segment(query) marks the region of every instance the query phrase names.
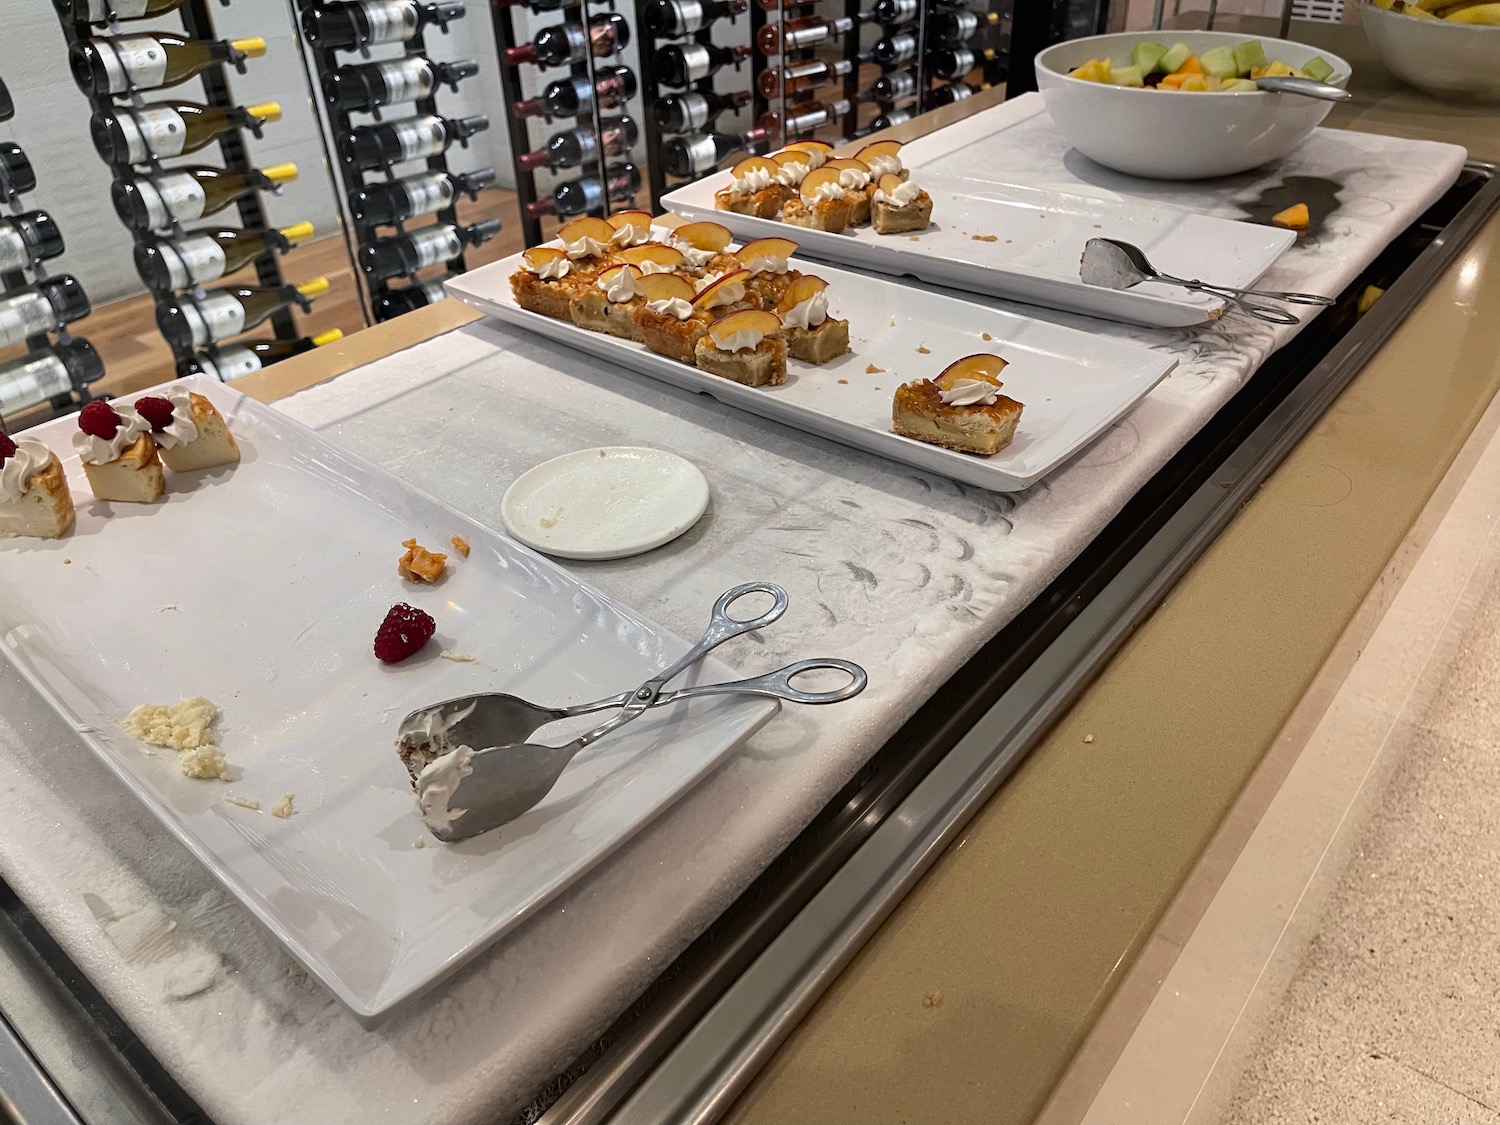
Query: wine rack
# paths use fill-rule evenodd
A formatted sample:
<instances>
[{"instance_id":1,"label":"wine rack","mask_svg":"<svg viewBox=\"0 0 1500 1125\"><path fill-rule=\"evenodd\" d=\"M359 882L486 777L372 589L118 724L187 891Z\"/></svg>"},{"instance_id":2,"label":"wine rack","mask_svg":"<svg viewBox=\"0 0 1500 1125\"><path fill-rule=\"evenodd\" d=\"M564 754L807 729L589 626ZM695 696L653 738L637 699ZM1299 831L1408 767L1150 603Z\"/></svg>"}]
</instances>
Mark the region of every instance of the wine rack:
<instances>
[{"instance_id":1,"label":"wine rack","mask_svg":"<svg viewBox=\"0 0 1500 1125\"><path fill-rule=\"evenodd\" d=\"M0 220L0 278L5 293L0 298L0 331L5 347L25 341L27 354L0 365L0 423L9 415L48 404L54 413L68 410L89 400L89 386L103 376L103 364L88 340L71 334L69 326L92 311L82 287L68 275L51 278L45 263L64 253L63 236L45 210L29 209L22 197L38 186L29 159L19 146L8 142L0 145L0 199L5 204ZM7 88L0 81L0 122L12 120L16 110Z\"/></svg>"},{"instance_id":2,"label":"wine rack","mask_svg":"<svg viewBox=\"0 0 1500 1125\"><path fill-rule=\"evenodd\" d=\"M279 117L279 108L266 105L259 116L237 106L225 72L226 64L244 73L246 62L264 51L262 40L218 41L206 0L188 0L170 5L130 3L126 0L72 0L56 4L74 75L95 113L90 127L102 159L112 168L114 206L134 235L136 262L156 298L157 319L181 373L198 370L231 377L220 365L220 344L268 319L275 339L292 342L300 336L289 306L298 303L306 312L309 296L284 284L278 255L291 247L287 239L269 229L259 195L296 176L296 168L283 165L275 175L252 167L242 130L260 137L260 126ZM270 315L248 319L238 298L202 288L235 269L215 270L216 254L200 261L178 256L175 248L204 244L203 231L185 231L182 222L228 210L231 200L240 222L239 231L214 231L246 243L258 243L248 261L263 292L286 297L260 299L275 306ZM163 106L162 99L175 102L172 88L194 77L201 82L205 100L184 111ZM177 271L166 284L153 284L147 261L160 263L164 254L173 256ZM192 175L209 143L217 146L221 167L210 168L207 180ZM176 12L187 40L173 32L136 22ZM192 122L214 122L206 131L211 139L192 144ZM168 328L173 318L191 320L192 330L186 338ZM187 154L189 164L166 168L161 158ZM216 319L209 309L235 309L235 315ZM222 188L223 203L208 196L213 184Z\"/></svg>"},{"instance_id":3,"label":"wine rack","mask_svg":"<svg viewBox=\"0 0 1500 1125\"><path fill-rule=\"evenodd\" d=\"M465 4L456 0L335 0L325 3L300 0L300 27L311 56L329 128L335 140L334 162L339 170L359 269L374 320L382 321L426 305L442 297L441 278L466 270L464 249L487 242L501 229L498 219L463 225L456 208L462 194L473 200L496 179L493 168L461 175L450 170L446 152L491 127L486 115L452 119L441 116L435 95L443 84L456 91L458 83L478 72L475 62L436 63L428 59L425 37L431 27L445 34L449 23L465 16ZM397 169L420 159L425 163L424 173L402 175ZM436 222L408 231L410 221L431 213ZM379 60L373 59L371 49L396 48L397 55Z\"/></svg>"}]
</instances>

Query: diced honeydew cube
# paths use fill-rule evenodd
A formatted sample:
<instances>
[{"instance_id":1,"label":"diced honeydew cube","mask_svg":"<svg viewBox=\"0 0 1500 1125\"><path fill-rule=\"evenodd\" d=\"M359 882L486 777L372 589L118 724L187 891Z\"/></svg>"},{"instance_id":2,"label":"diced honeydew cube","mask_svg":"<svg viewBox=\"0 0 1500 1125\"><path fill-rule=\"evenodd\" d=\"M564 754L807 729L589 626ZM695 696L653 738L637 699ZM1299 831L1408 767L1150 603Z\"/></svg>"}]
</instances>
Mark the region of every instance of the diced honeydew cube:
<instances>
[{"instance_id":1,"label":"diced honeydew cube","mask_svg":"<svg viewBox=\"0 0 1500 1125\"><path fill-rule=\"evenodd\" d=\"M1179 42L1173 45L1158 62L1157 69L1169 74L1174 72L1192 56L1192 50L1187 44Z\"/></svg>"},{"instance_id":2,"label":"diced honeydew cube","mask_svg":"<svg viewBox=\"0 0 1500 1125\"><path fill-rule=\"evenodd\" d=\"M1248 75L1256 68L1268 65L1268 61L1261 43L1257 40L1250 40L1235 45L1233 51L1238 69L1238 74L1242 76Z\"/></svg>"},{"instance_id":3,"label":"diced honeydew cube","mask_svg":"<svg viewBox=\"0 0 1500 1125\"><path fill-rule=\"evenodd\" d=\"M1200 57L1200 63L1205 73L1220 80L1237 78L1240 71L1233 51L1228 45L1207 50Z\"/></svg>"},{"instance_id":4,"label":"diced honeydew cube","mask_svg":"<svg viewBox=\"0 0 1500 1125\"><path fill-rule=\"evenodd\" d=\"M1114 67L1112 71L1112 80L1114 85L1137 87L1144 86L1143 74L1140 68L1134 65Z\"/></svg>"},{"instance_id":5,"label":"diced honeydew cube","mask_svg":"<svg viewBox=\"0 0 1500 1125\"><path fill-rule=\"evenodd\" d=\"M1335 74L1334 68L1325 60L1320 57L1315 57L1300 66L1300 70L1308 77L1318 81L1326 81Z\"/></svg>"},{"instance_id":6,"label":"diced honeydew cube","mask_svg":"<svg viewBox=\"0 0 1500 1125\"><path fill-rule=\"evenodd\" d=\"M1135 44L1132 51L1132 64L1144 75L1152 73L1157 70L1162 58L1167 54L1167 48L1160 43L1145 41Z\"/></svg>"}]
</instances>

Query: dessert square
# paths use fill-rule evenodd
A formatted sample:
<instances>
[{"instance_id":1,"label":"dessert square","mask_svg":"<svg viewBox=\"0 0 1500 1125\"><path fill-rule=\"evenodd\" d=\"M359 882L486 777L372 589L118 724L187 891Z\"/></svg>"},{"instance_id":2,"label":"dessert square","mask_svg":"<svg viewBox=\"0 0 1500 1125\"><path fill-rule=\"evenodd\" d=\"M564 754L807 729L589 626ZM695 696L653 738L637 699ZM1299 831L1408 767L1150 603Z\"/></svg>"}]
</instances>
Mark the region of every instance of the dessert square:
<instances>
[{"instance_id":1,"label":"dessert square","mask_svg":"<svg viewBox=\"0 0 1500 1125\"><path fill-rule=\"evenodd\" d=\"M828 199L809 201L800 196L787 201L781 212L781 221L791 225L834 233L841 232L850 225L850 205L847 199Z\"/></svg>"},{"instance_id":2,"label":"dessert square","mask_svg":"<svg viewBox=\"0 0 1500 1125\"><path fill-rule=\"evenodd\" d=\"M949 405L943 401L941 389L933 380L919 380L899 386L893 399L893 432L917 440L955 450L989 456L1006 447L1013 439L1023 408L1021 404L1003 395L997 395L993 403L958 406Z\"/></svg>"},{"instance_id":3,"label":"dessert square","mask_svg":"<svg viewBox=\"0 0 1500 1125\"><path fill-rule=\"evenodd\" d=\"M163 470L154 441L147 434L142 434L115 459L100 465L84 461L83 466L92 491L98 500L134 503L152 503L159 499L165 492Z\"/></svg>"},{"instance_id":4,"label":"dessert square","mask_svg":"<svg viewBox=\"0 0 1500 1125\"><path fill-rule=\"evenodd\" d=\"M783 331L790 356L800 361L816 365L824 364L850 351L849 324L847 320L830 317L814 328L785 327Z\"/></svg>"},{"instance_id":5,"label":"dessert square","mask_svg":"<svg viewBox=\"0 0 1500 1125\"><path fill-rule=\"evenodd\" d=\"M636 326L641 342L652 351L690 365L694 365L696 344L706 334L712 323L711 315L696 310L683 320L671 312L654 311L644 306L636 311Z\"/></svg>"},{"instance_id":6,"label":"dessert square","mask_svg":"<svg viewBox=\"0 0 1500 1125\"><path fill-rule=\"evenodd\" d=\"M871 203L871 219L874 230L880 234L906 233L925 230L930 224L932 209L932 198L923 190L912 203L904 206L895 206L882 200Z\"/></svg>"},{"instance_id":7,"label":"dessert square","mask_svg":"<svg viewBox=\"0 0 1500 1125\"><path fill-rule=\"evenodd\" d=\"M0 537L60 538L69 530L75 520L75 509L60 461L46 446L34 441L15 442L0 434Z\"/></svg>"},{"instance_id":8,"label":"dessert square","mask_svg":"<svg viewBox=\"0 0 1500 1125\"><path fill-rule=\"evenodd\" d=\"M163 463L175 472L185 472L238 463L240 454L236 441L218 411L207 398L177 385L166 389L161 396L146 396L136 401L134 408L151 426L151 435Z\"/></svg>"},{"instance_id":9,"label":"dessert square","mask_svg":"<svg viewBox=\"0 0 1500 1125\"><path fill-rule=\"evenodd\" d=\"M786 379L787 346L785 341L777 338L764 338L753 350L729 352L720 351L706 335L696 341L695 354L698 368L750 387L783 385Z\"/></svg>"}]
</instances>

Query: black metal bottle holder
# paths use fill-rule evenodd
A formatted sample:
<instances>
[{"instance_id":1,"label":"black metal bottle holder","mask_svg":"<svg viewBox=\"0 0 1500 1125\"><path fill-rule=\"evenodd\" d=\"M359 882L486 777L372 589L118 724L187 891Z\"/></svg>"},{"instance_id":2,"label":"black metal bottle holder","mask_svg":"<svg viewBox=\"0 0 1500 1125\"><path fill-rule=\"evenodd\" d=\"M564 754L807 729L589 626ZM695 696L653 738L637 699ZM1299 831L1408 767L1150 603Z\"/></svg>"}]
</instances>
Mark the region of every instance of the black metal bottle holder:
<instances>
[{"instance_id":1,"label":"black metal bottle holder","mask_svg":"<svg viewBox=\"0 0 1500 1125\"><path fill-rule=\"evenodd\" d=\"M69 50L75 42L101 36L131 35L131 28L116 20L111 2L104 0L108 24L101 32L89 21L71 21L59 13L63 34ZM190 38L213 42L217 38L207 0L189 0L178 9L184 30ZM238 125L226 131L216 139L224 169L236 172L254 171ZM236 104L222 65L216 63L198 74L205 92L205 104L227 108ZM249 231L266 231L269 226L257 191L235 201L242 229ZM143 94L155 93L158 87L142 91L134 86L121 95L89 95L88 99L95 113L118 111L118 100L127 100L135 110L148 104ZM277 289L284 284L276 249L269 248L252 262L259 285ZM109 163L115 181L137 178L141 168L154 177L169 171L149 150L146 159L138 163ZM293 340L300 336L289 308L279 309L268 319L276 339ZM199 350L217 360L221 341L212 341L201 349L183 348L168 340L176 363L181 366ZM130 229L138 246L164 237L161 233ZM166 238L178 239L187 234L174 217ZM244 74L246 57L232 51L229 63ZM172 299L173 293L154 292L157 309ZM204 287L195 283L187 292L196 299L204 297ZM244 125L259 139L260 123ZM296 299L304 312L309 308L305 299ZM279 194L279 187L266 189Z\"/></svg>"}]
</instances>

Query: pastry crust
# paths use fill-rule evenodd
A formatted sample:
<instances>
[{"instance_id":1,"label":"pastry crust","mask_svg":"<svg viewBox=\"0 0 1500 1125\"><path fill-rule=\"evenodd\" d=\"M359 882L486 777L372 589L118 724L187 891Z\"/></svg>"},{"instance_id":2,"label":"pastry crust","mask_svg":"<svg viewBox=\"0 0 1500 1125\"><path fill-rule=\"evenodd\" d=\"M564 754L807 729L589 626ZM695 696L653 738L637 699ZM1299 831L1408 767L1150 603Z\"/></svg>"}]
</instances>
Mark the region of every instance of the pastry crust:
<instances>
[{"instance_id":1,"label":"pastry crust","mask_svg":"<svg viewBox=\"0 0 1500 1125\"><path fill-rule=\"evenodd\" d=\"M925 230L930 224L933 202L928 193L922 190L914 201L903 207L896 207L884 201L874 201L871 206L871 218L874 230L880 234L891 234Z\"/></svg>"},{"instance_id":2,"label":"pastry crust","mask_svg":"<svg viewBox=\"0 0 1500 1125\"><path fill-rule=\"evenodd\" d=\"M893 400L893 432L913 439L963 452L991 455L1006 447L1012 440L1023 409L1023 405L1001 394L992 405L952 406L942 402L940 388L932 380L918 380L898 387Z\"/></svg>"},{"instance_id":3,"label":"pastry crust","mask_svg":"<svg viewBox=\"0 0 1500 1125\"><path fill-rule=\"evenodd\" d=\"M788 224L835 233L841 232L849 225L851 208L848 199L832 200L819 200L810 203L799 196L787 201L781 210L781 220Z\"/></svg>"},{"instance_id":4,"label":"pastry crust","mask_svg":"<svg viewBox=\"0 0 1500 1125\"><path fill-rule=\"evenodd\" d=\"M566 321L572 319L569 287L565 283L567 278L556 280L545 280L525 269L519 269L510 276L512 291L518 305L524 309L549 317Z\"/></svg>"},{"instance_id":5,"label":"pastry crust","mask_svg":"<svg viewBox=\"0 0 1500 1125\"><path fill-rule=\"evenodd\" d=\"M776 219L786 198L786 189L779 185L774 185L760 191L737 198L727 189L715 193L715 208L735 213L769 219Z\"/></svg>"},{"instance_id":6,"label":"pastry crust","mask_svg":"<svg viewBox=\"0 0 1500 1125\"><path fill-rule=\"evenodd\" d=\"M75 519L75 509L60 461L54 452L43 469L30 477L21 496L13 502L0 502L0 537L60 538L71 528Z\"/></svg>"},{"instance_id":7,"label":"pastry crust","mask_svg":"<svg viewBox=\"0 0 1500 1125\"><path fill-rule=\"evenodd\" d=\"M571 317L576 326L592 331L602 332L626 339L641 340L640 332L636 322L636 311L643 309L645 304L644 298L637 297L625 302L610 302L605 293L595 287L579 291L571 306Z\"/></svg>"},{"instance_id":8,"label":"pastry crust","mask_svg":"<svg viewBox=\"0 0 1500 1125\"><path fill-rule=\"evenodd\" d=\"M83 466L92 491L99 500L138 503L152 503L164 494L164 476L156 444L148 434L142 434L115 460L102 465L84 462Z\"/></svg>"},{"instance_id":9,"label":"pastry crust","mask_svg":"<svg viewBox=\"0 0 1500 1125\"><path fill-rule=\"evenodd\" d=\"M789 269L785 272L780 274L765 272L754 274L747 282L747 291L756 294L760 301L759 307L774 311L793 283L803 275L798 270Z\"/></svg>"},{"instance_id":10,"label":"pastry crust","mask_svg":"<svg viewBox=\"0 0 1500 1125\"><path fill-rule=\"evenodd\" d=\"M846 199L849 204L849 217L848 222L850 226L861 226L871 221L871 200L874 189L872 185L865 188L846 189Z\"/></svg>"},{"instance_id":11,"label":"pastry crust","mask_svg":"<svg viewBox=\"0 0 1500 1125\"><path fill-rule=\"evenodd\" d=\"M636 324L641 342L652 351L690 365L695 364L695 347L711 326L712 320L706 313L696 312L685 321L669 313L655 312L643 306L636 313Z\"/></svg>"},{"instance_id":12,"label":"pastry crust","mask_svg":"<svg viewBox=\"0 0 1500 1125\"><path fill-rule=\"evenodd\" d=\"M775 335L764 338L753 351L724 352L719 349L705 336L697 341L695 351L698 367L703 370L745 385L754 387L783 385L786 379L787 343Z\"/></svg>"},{"instance_id":13,"label":"pastry crust","mask_svg":"<svg viewBox=\"0 0 1500 1125\"><path fill-rule=\"evenodd\" d=\"M236 463L240 460L240 452L236 441L218 411L206 397L192 392L190 399L193 409L193 420L199 434L193 442L173 448L160 447L158 451L161 461L175 472L184 472Z\"/></svg>"},{"instance_id":14,"label":"pastry crust","mask_svg":"<svg viewBox=\"0 0 1500 1125\"><path fill-rule=\"evenodd\" d=\"M848 320L827 317L822 324L813 329L788 327L783 329L790 356L795 359L816 365L824 364L850 351Z\"/></svg>"}]
</instances>

